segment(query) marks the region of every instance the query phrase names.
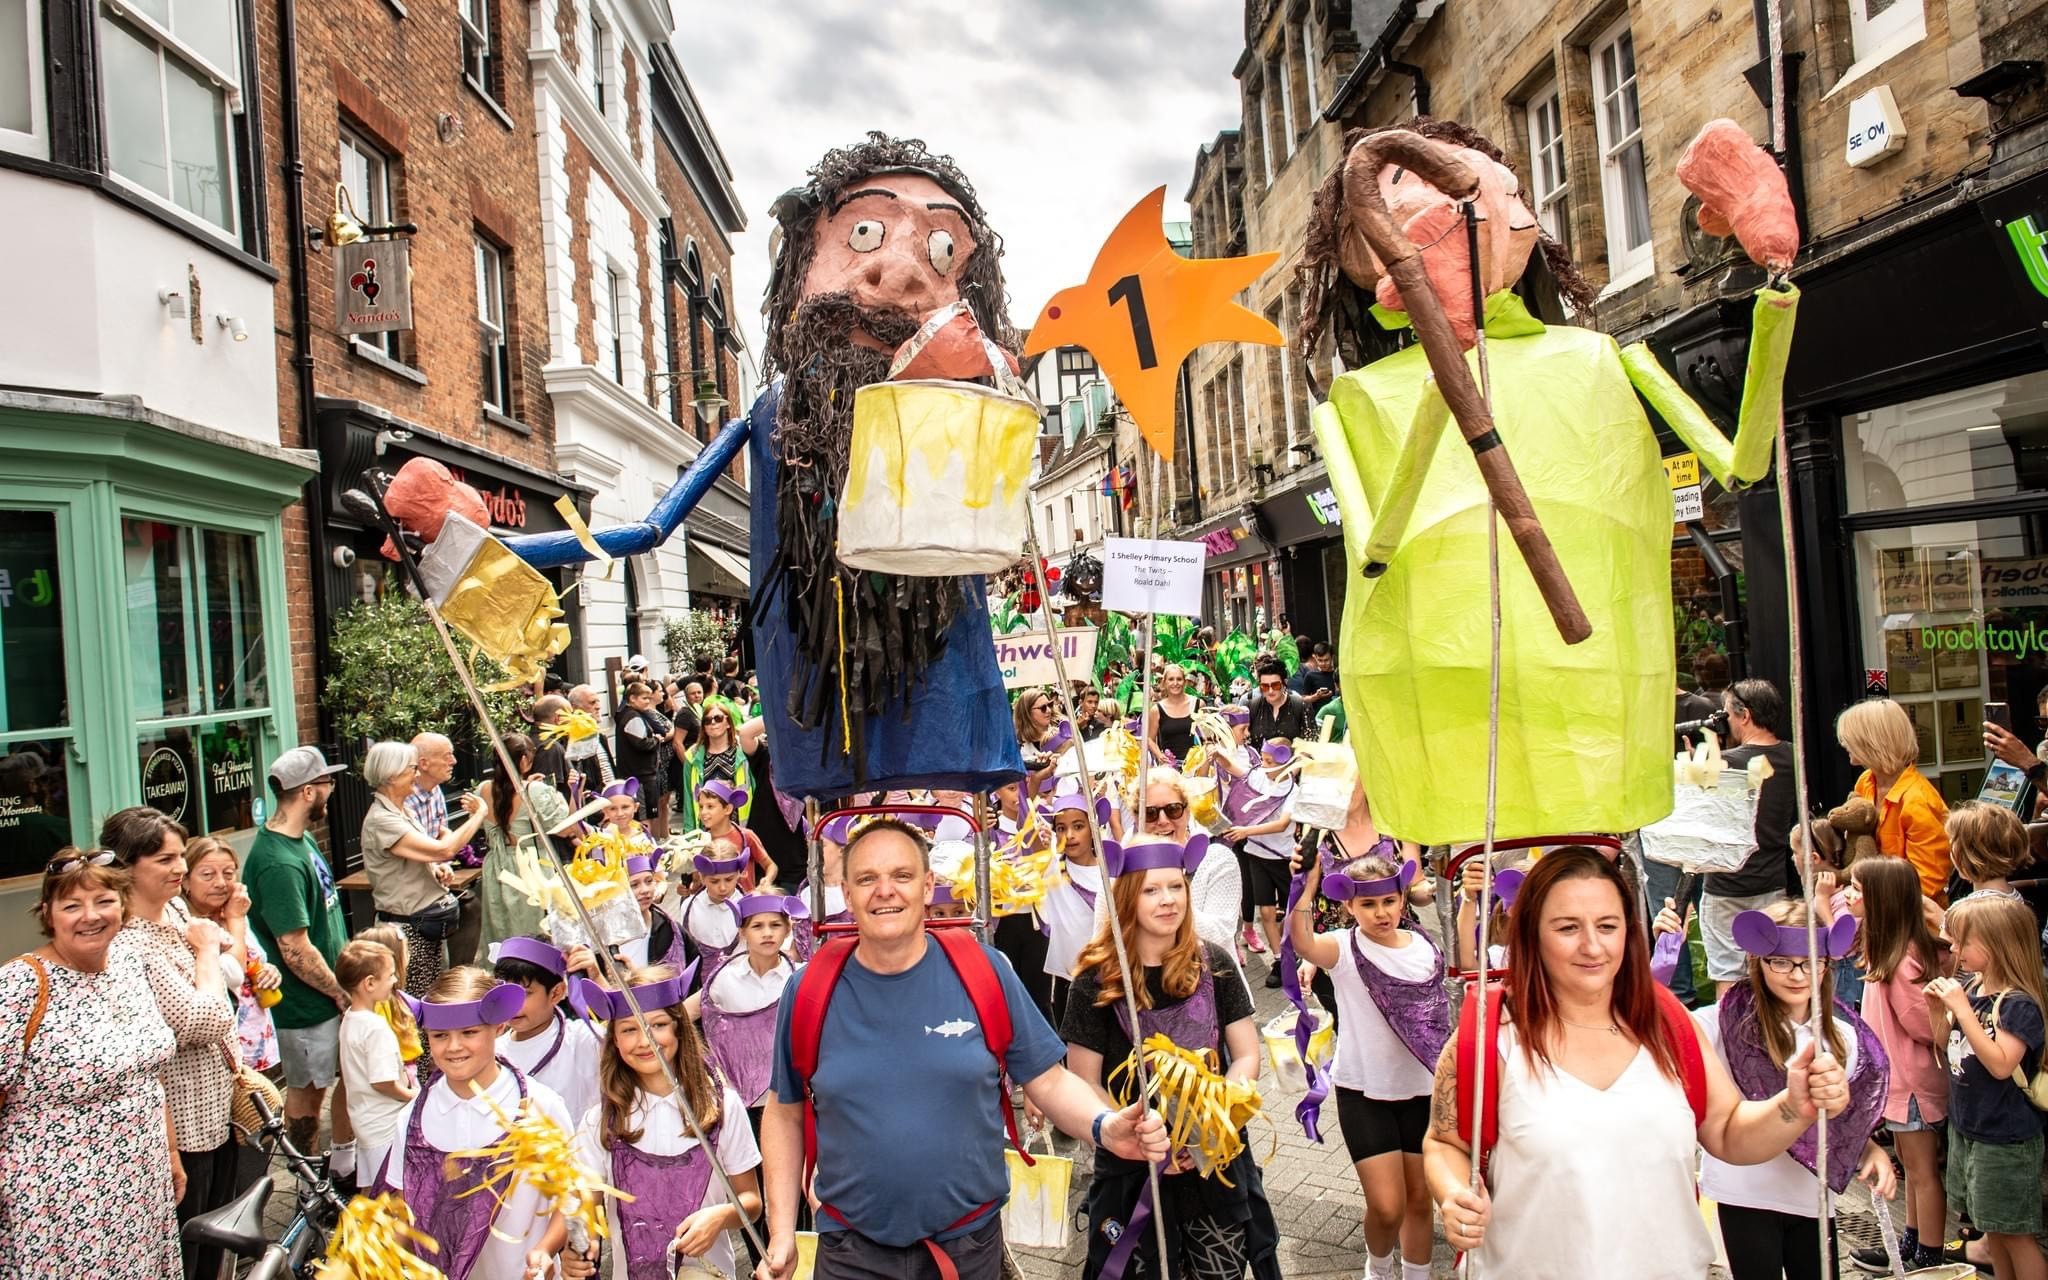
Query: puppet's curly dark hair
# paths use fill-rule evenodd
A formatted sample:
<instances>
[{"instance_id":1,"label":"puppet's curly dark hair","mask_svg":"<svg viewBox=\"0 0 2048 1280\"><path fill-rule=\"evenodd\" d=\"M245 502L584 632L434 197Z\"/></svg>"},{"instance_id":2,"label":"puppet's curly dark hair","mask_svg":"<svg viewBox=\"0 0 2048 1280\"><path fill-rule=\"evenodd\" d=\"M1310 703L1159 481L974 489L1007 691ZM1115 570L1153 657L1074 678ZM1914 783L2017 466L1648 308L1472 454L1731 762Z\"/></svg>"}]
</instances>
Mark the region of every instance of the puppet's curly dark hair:
<instances>
[{"instance_id":1,"label":"puppet's curly dark hair","mask_svg":"<svg viewBox=\"0 0 2048 1280\"><path fill-rule=\"evenodd\" d=\"M1343 203L1344 166L1341 159L1314 194L1301 261L1295 272L1304 289L1302 317L1296 339L1297 350L1310 362L1326 330L1333 335L1348 366L1362 362L1354 358L1380 330L1368 311L1373 298L1344 278L1339 262L1340 223ZM1567 250L1546 233L1538 232L1542 259L1560 295L1579 319L1592 322L1597 292L1573 263ZM1514 165L1494 141L1461 122L1418 116L1403 124L1390 126L1481 153L1513 171ZM1346 133L1339 156L1347 156L1356 143L1381 129L1356 128Z\"/></svg>"},{"instance_id":2,"label":"puppet's curly dark hair","mask_svg":"<svg viewBox=\"0 0 2048 1280\"><path fill-rule=\"evenodd\" d=\"M815 215L834 206L841 194L859 181L890 172L915 172L929 177L960 202L967 215L976 246L960 272L959 293L969 304L983 333L1007 350L1015 351L1019 344L1008 314L1008 299L1001 264L1003 241L988 224L974 187L950 156L932 152L922 139L898 139L873 130L864 142L830 150L808 171L807 182L778 199L773 212L781 224L781 241L776 253L768 289L764 373L789 372L784 334L803 296L803 285L815 252Z\"/></svg>"}]
</instances>

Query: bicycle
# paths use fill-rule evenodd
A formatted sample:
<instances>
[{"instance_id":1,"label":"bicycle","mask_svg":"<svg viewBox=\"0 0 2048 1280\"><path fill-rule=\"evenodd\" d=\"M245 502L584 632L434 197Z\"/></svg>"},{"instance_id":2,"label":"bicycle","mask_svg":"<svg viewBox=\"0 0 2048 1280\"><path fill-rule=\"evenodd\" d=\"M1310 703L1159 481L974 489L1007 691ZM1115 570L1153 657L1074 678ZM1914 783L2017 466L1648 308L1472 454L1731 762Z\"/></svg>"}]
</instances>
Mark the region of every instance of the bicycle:
<instances>
[{"instance_id":1,"label":"bicycle","mask_svg":"<svg viewBox=\"0 0 2048 1280\"><path fill-rule=\"evenodd\" d=\"M325 1253L328 1238L346 1203L334 1189L320 1163L297 1151L286 1135L285 1123L259 1095L250 1098L260 1118L258 1144L270 1157L282 1156L295 1178L295 1214L275 1242L269 1239L263 1222L266 1208L275 1186L268 1173L228 1205L188 1220L181 1233L187 1246L216 1247L223 1251L216 1280L234 1280L240 1260L254 1260L242 1280L310 1280L313 1266Z\"/></svg>"}]
</instances>

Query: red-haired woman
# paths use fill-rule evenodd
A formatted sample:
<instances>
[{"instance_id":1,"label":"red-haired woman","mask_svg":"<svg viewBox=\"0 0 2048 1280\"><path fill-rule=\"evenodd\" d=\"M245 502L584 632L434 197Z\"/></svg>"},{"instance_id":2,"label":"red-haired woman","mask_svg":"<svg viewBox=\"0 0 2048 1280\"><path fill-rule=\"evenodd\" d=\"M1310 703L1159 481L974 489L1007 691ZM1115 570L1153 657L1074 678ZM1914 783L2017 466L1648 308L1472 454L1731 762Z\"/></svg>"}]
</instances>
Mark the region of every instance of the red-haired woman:
<instances>
[{"instance_id":1,"label":"red-haired woman","mask_svg":"<svg viewBox=\"0 0 2048 1280\"><path fill-rule=\"evenodd\" d=\"M1703 1280L1715 1258L1695 1196L1695 1145L1728 1164L1757 1164L1784 1152L1813 1125L1817 1107L1838 1115L1850 1097L1842 1066L1809 1044L1785 1062L1786 1087L1772 1098L1748 1102L1675 999L1650 978L1647 940L1634 901L1617 869L1592 849L1574 846L1553 851L1533 865L1508 918L1509 952L1515 959L1505 983L1498 1039L1486 1070L1498 1084L1498 1131L1485 1187L1470 1190L1471 1148L1459 1124L1457 1039L1447 1046L1436 1068L1430 1132L1424 1139L1425 1172L1452 1248L1476 1252L1487 1274L1535 1280L1574 1280L1587 1275L1626 1275L1643 1280ZM1686 1081L1688 1059L1705 1093L1697 1121Z\"/></svg>"}]
</instances>

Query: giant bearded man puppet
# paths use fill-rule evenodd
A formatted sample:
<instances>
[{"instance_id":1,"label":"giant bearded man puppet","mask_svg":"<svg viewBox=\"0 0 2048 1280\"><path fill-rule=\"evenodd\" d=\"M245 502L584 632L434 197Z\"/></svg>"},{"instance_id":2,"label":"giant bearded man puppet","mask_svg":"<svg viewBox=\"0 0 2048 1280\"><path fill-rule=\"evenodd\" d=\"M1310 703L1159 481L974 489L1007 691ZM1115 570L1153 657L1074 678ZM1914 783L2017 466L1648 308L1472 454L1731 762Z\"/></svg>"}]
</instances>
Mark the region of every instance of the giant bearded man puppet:
<instances>
[{"instance_id":1,"label":"giant bearded man puppet","mask_svg":"<svg viewBox=\"0 0 2048 1280\"><path fill-rule=\"evenodd\" d=\"M593 540L611 554L642 554L674 531L741 446L752 449L751 552L756 656L778 790L795 797L834 797L877 787L990 791L1021 774L1021 762L992 645L984 593L979 577L914 577L850 569L838 557L839 502L845 489L856 392L893 377L984 379L1015 344L1006 313L1000 239L988 226L971 185L949 158L931 154L921 142L870 134L867 142L829 152L773 209L780 226L769 288L765 371L771 382L744 418L727 426L641 524L597 531ZM531 565L546 567L590 558L575 534L512 538L506 545ZM953 318L941 328L924 323L950 308Z\"/></svg>"}]
</instances>

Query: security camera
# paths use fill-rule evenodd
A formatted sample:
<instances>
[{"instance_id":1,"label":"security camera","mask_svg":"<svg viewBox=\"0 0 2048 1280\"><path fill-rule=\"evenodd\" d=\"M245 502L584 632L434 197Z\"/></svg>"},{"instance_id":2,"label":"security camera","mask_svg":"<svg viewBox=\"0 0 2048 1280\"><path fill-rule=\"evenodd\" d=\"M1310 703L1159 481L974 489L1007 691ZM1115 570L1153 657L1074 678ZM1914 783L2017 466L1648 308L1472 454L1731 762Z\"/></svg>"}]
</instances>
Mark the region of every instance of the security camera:
<instances>
[{"instance_id":1,"label":"security camera","mask_svg":"<svg viewBox=\"0 0 2048 1280\"><path fill-rule=\"evenodd\" d=\"M331 561L337 569L348 570L356 563L357 554L352 547L345 545L340 545L333 548L331 552Z\"/></svg>"}]
</instances>

